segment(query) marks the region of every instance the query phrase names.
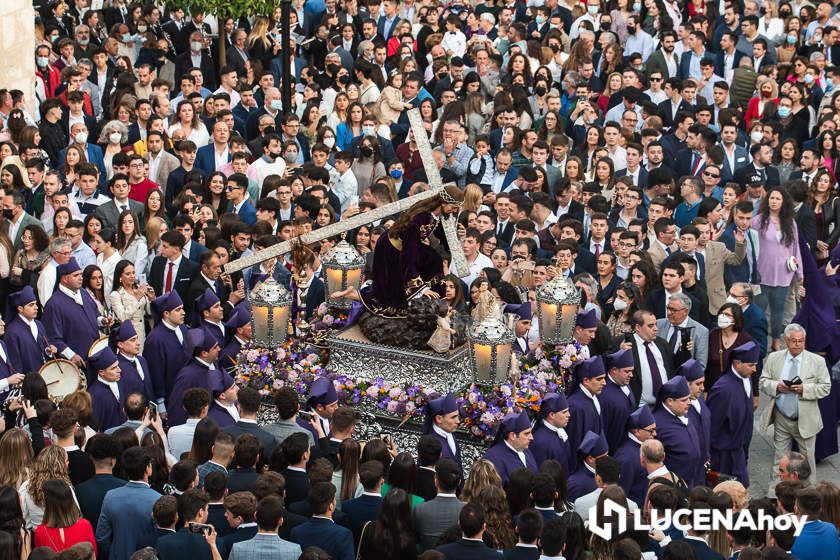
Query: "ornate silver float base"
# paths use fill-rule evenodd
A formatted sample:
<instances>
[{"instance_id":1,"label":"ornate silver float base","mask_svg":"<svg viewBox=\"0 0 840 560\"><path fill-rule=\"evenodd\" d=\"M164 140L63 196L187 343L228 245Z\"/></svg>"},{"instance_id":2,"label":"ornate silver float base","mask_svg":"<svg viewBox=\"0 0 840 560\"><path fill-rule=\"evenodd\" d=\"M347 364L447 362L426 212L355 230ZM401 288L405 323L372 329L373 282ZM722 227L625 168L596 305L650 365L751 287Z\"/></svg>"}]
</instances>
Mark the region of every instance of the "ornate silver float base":
<instances>
[{"instance_id":1,"label":"ornate silver float base","mask_svg":"<svg viewBox=\"0 0 840 560\"><path fill-rule=\"evenodd\" d=\"M358 326L355 325L329 337L327 341L330 351L329 367L340 374L373 378L380 377L392 383L413 383L431 387L442 393L459 391L471 382L469 351L465 344L444 354L440 354L430 351L409 350L372 343L364 336Z\"/></svg>"},{"instance_id":2,"label":"ornate silver float base","mask_svg":"<svg viewBox=\"0 0 840 560\"><path fill-rule=\"evenodd\" d=\"M393 436L397 449L417 455L417 443L421 436L421 425L410 422L402 424L400 420L360 406L356 408L357 420L355 439L365 441L387 434ZM463 468L466 476L474 462L483 456L488 447L483 441L464 432L455 432L455 438L461 446ZM277 417L276 409L270 401L265 401L258 416L259 424L267 424L275 421Z\"/></svg>"}]
</instances>

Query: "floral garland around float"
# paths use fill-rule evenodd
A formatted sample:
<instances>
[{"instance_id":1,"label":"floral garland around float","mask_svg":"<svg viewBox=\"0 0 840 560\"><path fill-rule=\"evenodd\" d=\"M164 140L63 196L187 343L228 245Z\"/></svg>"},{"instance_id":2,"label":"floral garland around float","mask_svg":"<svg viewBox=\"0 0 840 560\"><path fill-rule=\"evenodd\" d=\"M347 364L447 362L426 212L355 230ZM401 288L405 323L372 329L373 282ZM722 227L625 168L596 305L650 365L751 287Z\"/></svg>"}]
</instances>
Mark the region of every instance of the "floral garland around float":
<instances>
[{"instance_id":1,"label":"floral garland around float","mask_svg":"<svg viewBox=\"0 0 840 560\"><path fill-rule=\"evenodd\" d=\"M436 389L417 384L408 383L396 384L381 378L369 379L338 374L328 368L328 352L320 344L329 330L343 327L347 316L330 314L323 304L302 337L288 340L279 347L245 346L241 352L235 368L237 381L240 385L253 387L265 396L284 386L290 386L300 395L308 394L310 385L318 378L325 377L333 382L341 404L361 407L418 424L422 423L427 403L441 395ZM524 409L535 416L539 411L543 395L550 392L562 391L571 381L574 365L584 358L579 345L575 343L546 350L538 349L524 356L518 354L520 374L503 384L491 386L472 384L460 391L457 396L464 429L474 436L488 442L493 439L499 422L506 414Z\"/></svg>"}]
</instances>

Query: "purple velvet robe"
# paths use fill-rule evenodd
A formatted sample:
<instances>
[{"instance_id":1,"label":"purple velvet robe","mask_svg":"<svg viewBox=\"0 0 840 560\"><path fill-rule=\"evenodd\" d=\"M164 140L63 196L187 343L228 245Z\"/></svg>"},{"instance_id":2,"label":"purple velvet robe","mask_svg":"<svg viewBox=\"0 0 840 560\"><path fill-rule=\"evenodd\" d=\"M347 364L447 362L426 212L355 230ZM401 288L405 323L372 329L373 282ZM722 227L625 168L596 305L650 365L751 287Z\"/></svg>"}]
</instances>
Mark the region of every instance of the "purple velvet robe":
<instances>
[{"instance_id":1,"label":"purple velvet robe","mask_svg":"<svg viewBox=\"0 0 840 560\"><path fill-rule=\"evenodd\" d=\"M745 487L749 487L749 475L747 463L748 448L752 433L754 415L752 397L745 392L740 376L730 370L719 379L709 392L707 403L711 413L711 468L720 472L735 475Z\"/></svg>"},{"instance_id":2,"label":"purple velvet robe","mask_svg":"<svg viewBox=\"0 0 840 560\"><path fill-rule=\"evenodd\" d=\"M606 384L604 389L598 397L601 407L601 415L604 433L609 446L610 453L614 454L627 436L627 423L629 416L637 407L633 393L629 390L629 395L625 395L620 386L615 383L608 375L606 379Z\"/></svg>"},{"instance_id":3,"label":"purple velvet robe","mask_svg":"<svg viewBox=\"0 0 840 560\"><path fill-rule=\"evenodd\" d=\"M588 431L598 434L603 433L603 421L596 408L593 401L587 397L579 387L568 399L570 411L570 419L566 429L569 436L569 447L576 452ZM576 458L575 463L575 469L579 468L582 458ZM595 398L600 402L600 398L596 394Z\"/></svg>"},{"instance_id":4,"label":"purple velvet robe","mask_svg":"<svg viewBox=\"0 0 840 560\"><path fill-rule=\"evenodd\" d=\"M175 333L161 322L153 328L145 340L143 354L147 362L152 365L151 372L154 396L155 399L166 398L167 412L170 407L171 396L177 374L187 362L189 358L186 354L184 347L179 341ZM186 342L186 328L182 326L180 328Z\"/></svg>"},{"instance_id":5,"label":"purple velvet robe","mask_svg":"<svg viewBox=\"0 0 840 560\"><path fill-rule=\"evenodd\" d=\"M198 323L205 328L211 333L212 333L218 344L221 349L225 346L225 335L220 328L216 325L202 320Z\"/></svg>"},{"instance_id":6,"label":"purple velvet robe","mask_svg":"<svg viewBox=\"0 0 840 560\"><path fill-rule=\"evenodd\" d=\"M116 399L109 386L101 382L98 378L89 385L87 390L91 395L93 403L93 417L100 431L104 431L110 428L123 424L127 419L122 404ZM125 389L120 382L120 396L122 400L126 395Z\"/></svg>"},{"instance_id":7,"label":"purple velvet robe","mask_svg":"<svg viewBox=\"0 0 840 560\"><path fill-rule=\"evenodd\" d=\"M151 372L148 363L144 357L139 354L136 358L139 362L144 374L144 378L141 378L134 361L131 361L119 352L117 355L118 361L121 371L121 383L125 388L128 393L141 393L150 401L155 399Z\"/></svg>"},{"instance_id":8,"label":"purple velvet robe","mask_svg":"<svg viewBox=\"0 0 840 560\"><path fill-rule=\"evenodd\" d=\"M199 387L207 389L211 394L215 384L216 376L209 368L195 359L192 359L181 369L177 376L167 404L168 422L170 426L180 425L185 423L187 419L187 415L185 410L182 405L182 400L183 394L187 389Z\"/></svg>"},{"instance_id":9,"label":"purple velvet robe","mask_svg":"<svg viewBox=\"0 0 840 560\"><path fill-rule=\"evenodd\" d=\"M594 473L583 465L578 469L575 473L568 477L568 497L571 502L595 490L597 486L594 477Z\"/></svg>"},{"instance_id":10,"label":"purple velvet robe","mask_svg":"<svg viewBox=\"0 0 840 560\"><path fill-rule=\"evenodd\" d=\"M392 240L387 232L380 237L376 245L373 258L377 264L373 272L372 284L361 290L362 302L367 310L380 316L405 316L408 300L418 292L428 286L431 281L442 274L443 264L440 255L430 246L421 242L431 235L438 223L437 219L430 213L424 212L416 215L404 229L400 238Z\"/></svg>"},{"instance_id":11,"label":"purple velvet robe","mask_svg":"<svg viewBox=\"0 0 840 560\"><path fill-rule=\"evenodd\" d=\"M86 359L91 346L100 336L98 325L99 312L95 302L85 290L79 290L84 304L80 306L69 296L57 288L45 307L42 318L50 343L56 346L60 354L68 347L76 354ZM88 371L88 384L92 383L96 375Z\"/></svg>"},{"instance_id":12,"label":"purple velvet robe","mask_svg":"<svg viewBox=\"0 0 840 560\"><path fill-rule=\"evenodd\" d=\"M536 425L533 431L533 440L529 447L533 454L538 466L548 459L552 459L558 461L563 467L567 476L571 474L576 468L576 464L574 460L574 454L568 440L564 441L553 431L543 425L543 420L539 420Z\"/></svg>"},{"instance_id":13,"label":"purple velvet robe","mask_svg":"<svg viewBox=\"0 0 840 560\"><path fill-rule=\"evenodd\" d=\"M711 426L711 413L702 394L697 400L701 410L699 414L693 405L689 408L689 415L690 421L694 426L698 427L697 431L700 438L701 450L704 458L704 462L710 458Z\"/></svg>"},{"instance_id":14,"label":"purple velvet robe","mask_svg":"<svg viewBox=\"0 0 840 560\"><path fill-rule=\"evenodd\" d=\"M37 372L47 359L44 350L46 345L47 333L43 324L36 320L36 324L38 331L38 341L34 338L28 325L18 315L16 315L6 326L5 334L3 338L7 346L9 360L15 370L21 373Z\"/></svg>"},{"instance_id":15,"label":"purple velvet robe","mask_svg":"<svg viewBox=\"0 0 840 560\"><path fill-rule=\"evenodd\" d=\"M512 472L519 468L525 467L535 475L538 471L538 466L534 457L530 449L526 449L524 453L526 460L526 465L523 464L517 453L507 446L504 441L500 441L488 449L484 456L484 458L490 461L495 467L501 478L504 486L506 485Z\"/></svg>"},{"instance_id":16,"label":"purple velvet robe","mask_svg":"<svg viewBox=\"0 0 840 560\"><path fill-rule=\"evenodd\" d=\"M684 479L689 488L705 485L705 472L699 436L696 427L690 420L687 426L662 406L655 407L653 413L657 427L657 438L662 442L666 454L665 463L666 467Z\"/></svg>"},{"instance_id":17,"label":"purple velvet robe","mask_svg":"<svg viewBox=\"0 0 840 560\"><path fill-rule=\"evenodd\" d=\"M648 484L647 471L641 466L640 457L640 444L630 438L626 438L613 455L620 464L620 475L619 484L629 499L633 500L637 504L643 504L648 488Z\"/></svg>"},{"instance_id":18,"label":"purple velvet robe","mask_svg":"<svg viewBox=\"0 0 840 560\"><path fill-rule=\"evenodd\" d=\"M236 423L236 420L231 416L227 410L220 406L214 401L211 405L208 412L207 417L212 418L218 425L220 429L230 426Z\"/></svg>"}]
</instances>

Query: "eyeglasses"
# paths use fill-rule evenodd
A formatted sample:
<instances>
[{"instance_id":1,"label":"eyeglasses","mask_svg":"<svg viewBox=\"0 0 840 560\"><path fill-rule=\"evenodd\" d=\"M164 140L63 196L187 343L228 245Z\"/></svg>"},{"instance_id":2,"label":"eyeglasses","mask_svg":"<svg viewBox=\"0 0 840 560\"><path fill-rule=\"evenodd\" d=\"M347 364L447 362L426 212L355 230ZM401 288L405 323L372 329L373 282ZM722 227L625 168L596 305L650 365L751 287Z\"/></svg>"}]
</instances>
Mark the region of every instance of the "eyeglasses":
<instances>
[{"instance_id":1,"label":"eyeglasses","mask_svg":"<svg viewBox=\"0 0 840 560\"><path fill-rule=\"evenodd\" d=\"M678 313L686 310L686 308L679 308L667 307L666 309L667 313L672 314Z\"/></svg>"},{"instance_id":2,"label":"eyeglasses","mask_svg":"<svg viewBox=\"0 0 840 560\"><path fill-rule=\"evenodd\" d=\"M661 82L662 80L662 78L657 78L651 77L650 80L652 82Z\"/></svg>"},{"instance_id":3,"label":"eyeglasses","mask_svg":"<svg viewBox=\"0 0 840 560\"><path fill-rule=\"evenodd\" d=\"M717 178L721 178L719 174L715 174L708 172L704 171L702 175L717 179Z\"/></svg>"},{"instance_id":4,"label":"eyeglasses","mask_svg":"<svg viewBox=\"0 0 840 560\"><path fill-rule=\"evenodd\" d=\"M229 185L225 187L226 192L230 192L234 190L238 190L243 188L237 185Z\"/></svg>"}]
</instances>

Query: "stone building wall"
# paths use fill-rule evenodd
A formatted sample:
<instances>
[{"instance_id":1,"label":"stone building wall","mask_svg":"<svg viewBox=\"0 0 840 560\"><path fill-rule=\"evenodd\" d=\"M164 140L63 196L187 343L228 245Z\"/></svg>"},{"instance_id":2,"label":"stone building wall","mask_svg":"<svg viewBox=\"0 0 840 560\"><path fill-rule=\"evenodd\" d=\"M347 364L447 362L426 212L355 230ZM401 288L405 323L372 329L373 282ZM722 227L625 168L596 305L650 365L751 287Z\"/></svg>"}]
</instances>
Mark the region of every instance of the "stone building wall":
<instances>
[{"instance_id":1,"label":"stone building wall","mask_svg":"<svg viewBox=\"0 0 840 560\"><path fill-rule=\"evenodd\" d=\"M0 88L13 89L18 89L24 92L29 111L37 118L39 117L34 112L34 79L35 71L34 50L35 44L34 19L35 15L31 0L0 0Z\"/></svg>"}]
</instances>

